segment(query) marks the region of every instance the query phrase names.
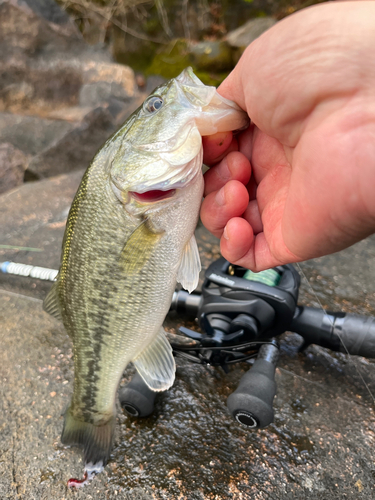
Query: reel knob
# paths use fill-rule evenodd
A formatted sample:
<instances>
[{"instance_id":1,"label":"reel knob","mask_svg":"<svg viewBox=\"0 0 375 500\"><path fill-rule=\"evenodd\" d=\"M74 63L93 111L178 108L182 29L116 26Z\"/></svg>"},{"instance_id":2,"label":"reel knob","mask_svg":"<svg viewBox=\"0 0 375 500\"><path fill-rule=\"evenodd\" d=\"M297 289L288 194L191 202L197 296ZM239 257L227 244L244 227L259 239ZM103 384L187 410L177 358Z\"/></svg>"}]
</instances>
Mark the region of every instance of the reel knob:
<instances>
[{"instance_id":1,"label":"reel knob","mask_svg":"<svg viewBox=\"0 0 375 500\"><path fill-rule=\"evenodd\" d=\"M152 391L145 383L137 371L130 383L119 391L119 397L120 403L124 411L129 415L135 417L146 417L152 414L154 407L154 403L156 392Z\"/></svg>"},{"instance_id":2,"label":"reel knob","mask_svg":"<svg viewBox=\"0 0 375 500\"><path fill-rule=\"evenodd\" d=\"M277 344L274 340L271 344L265 344L260 348L257 359L250 370L241 378L238 388L228 397L227 406L230 412L236 421L242 425L250 429L261 428L268 426L273 420L273 400L276 393L275 373L276 365L279 355L279 349Z\"/></svg>"}]
</instances>

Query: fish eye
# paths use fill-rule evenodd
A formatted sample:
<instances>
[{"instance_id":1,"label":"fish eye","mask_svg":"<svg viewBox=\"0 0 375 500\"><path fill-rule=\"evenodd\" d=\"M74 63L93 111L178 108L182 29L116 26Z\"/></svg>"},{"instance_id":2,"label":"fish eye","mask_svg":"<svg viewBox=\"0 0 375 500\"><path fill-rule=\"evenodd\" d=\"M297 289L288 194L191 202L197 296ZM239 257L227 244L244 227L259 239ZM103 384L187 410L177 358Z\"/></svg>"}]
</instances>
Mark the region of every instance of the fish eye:
<instances>
[{"instance_id":1,"label":"fish eye","mask_svg":"<svg viewBox=\"0 0 375 500\"><path fill-rule=\"evenodd\" d=\"M144 106L145 111L149 112L150 113L154 113L160 109L163 106L164 102L162 98L158 96L154 96L149 98L149 99L145 101Z\"/></svg>"}]
</instances>

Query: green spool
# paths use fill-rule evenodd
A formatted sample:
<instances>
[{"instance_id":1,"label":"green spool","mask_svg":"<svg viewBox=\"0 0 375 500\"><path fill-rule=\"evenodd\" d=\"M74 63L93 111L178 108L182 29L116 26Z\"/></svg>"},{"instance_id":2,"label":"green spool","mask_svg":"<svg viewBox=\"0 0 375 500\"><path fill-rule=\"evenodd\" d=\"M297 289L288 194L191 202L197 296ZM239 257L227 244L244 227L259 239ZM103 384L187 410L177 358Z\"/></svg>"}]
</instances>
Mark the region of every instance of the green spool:
<instances>
[{"instance_id":1,"label":"green spool","mask_svg":"<svg viewBox=\"0 0 375 500\"><path fill-rule=\"evenodd\" d=\"M269 286L277 286L279 282L281 277L278 271L274 269L270 269L256 273L249 270L246 271L243 277L245 279L265 284Z\"/></svg>"}]
</instances>

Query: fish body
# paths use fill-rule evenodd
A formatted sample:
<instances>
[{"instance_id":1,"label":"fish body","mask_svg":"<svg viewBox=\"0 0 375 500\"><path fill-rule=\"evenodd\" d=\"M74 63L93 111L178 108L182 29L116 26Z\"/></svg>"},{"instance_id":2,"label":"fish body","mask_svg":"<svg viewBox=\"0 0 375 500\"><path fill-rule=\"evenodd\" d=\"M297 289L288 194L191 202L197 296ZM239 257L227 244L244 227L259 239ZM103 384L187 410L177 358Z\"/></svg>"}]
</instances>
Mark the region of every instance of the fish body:
<instances>
[{"instance_id":1,"label":"fish body","mask_svg":"<svg viewBox=\"0 0 375 500\"><path fill-rule=\"evenodd\" d=\"M172 351L162 328L177 280L190 292L197 286L200 267L200 260L194 233L203 192L201 135L241 128L247 124L247 115L234 104L218 95L215 88L204 86L189 68L175 79L157 88L97 154L84 175L70 210L64 238L61 264L57 281L44 302L44 310L61 319L73 342L74 358L74 389L71 404L66 413L62 438L62 443L83 445L86 464L105 464L110 453L114 427L116 390L125 367L132 361L147 385L155 391L167 390L174 382L175 366Z\"/></svg>"}]
</instances>

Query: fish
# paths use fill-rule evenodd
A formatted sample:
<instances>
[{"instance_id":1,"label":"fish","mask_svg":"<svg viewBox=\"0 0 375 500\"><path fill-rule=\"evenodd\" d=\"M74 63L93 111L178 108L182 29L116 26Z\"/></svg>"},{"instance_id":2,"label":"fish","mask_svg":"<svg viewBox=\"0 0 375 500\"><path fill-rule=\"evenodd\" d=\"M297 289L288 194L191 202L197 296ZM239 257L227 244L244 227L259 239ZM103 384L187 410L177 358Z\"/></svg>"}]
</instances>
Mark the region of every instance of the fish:
<instances>
[{"instance_id":1,"label":"fish","mask_svg":"<svg viewBox=\"0 0 375 500\"><path fill-rule=\"evenodd\" d=\"M175 363L171 348L162 326L177 282L190 292L197 287L201 265L194 233L198 219L204 184L202 170L202 135L245 128L249 120L247 114L234 103L220 96L214 87L204 85L189 67L177 77L157 88L98 152L84 174L70 209L63 241L61 262L56 281L44 301L44 310L62 321L73 343L74 375L73 393L70 405L66 411L61 440L65 445L80 445L83 449L86 472L105 467L110 455L115 427L115 399L120 380L127 365L131 362L152 391L165 391L173 385L175 374Z\"/></svg>"}]
</instances>

